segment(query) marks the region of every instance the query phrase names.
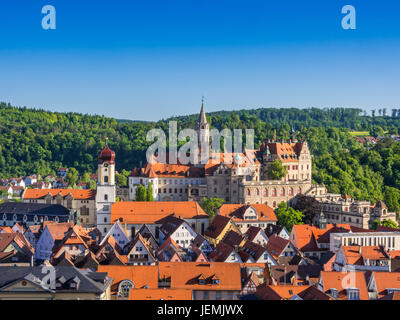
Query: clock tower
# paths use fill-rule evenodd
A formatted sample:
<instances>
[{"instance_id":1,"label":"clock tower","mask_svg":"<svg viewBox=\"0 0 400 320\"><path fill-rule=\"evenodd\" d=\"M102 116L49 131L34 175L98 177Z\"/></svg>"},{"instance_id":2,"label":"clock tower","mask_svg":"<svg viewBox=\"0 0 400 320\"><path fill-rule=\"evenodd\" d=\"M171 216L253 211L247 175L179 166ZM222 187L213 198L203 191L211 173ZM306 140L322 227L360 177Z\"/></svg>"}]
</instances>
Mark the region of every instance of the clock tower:
<instances>
[{"instance_id":1,"label":"clock tower","mask_svg":"<svg viewBox=\"0 0 400 320\"><path fill-rule=\"evenodd\" d=\"M108 232L111 227L112 223L111 218L111 206L116 200L115 170L115 152L110 149L107 142L105 148L99 153L98 160L98 177L96 199L96 213L97 229L101 232L103 236Z\"/></svg>"}]
</instances>

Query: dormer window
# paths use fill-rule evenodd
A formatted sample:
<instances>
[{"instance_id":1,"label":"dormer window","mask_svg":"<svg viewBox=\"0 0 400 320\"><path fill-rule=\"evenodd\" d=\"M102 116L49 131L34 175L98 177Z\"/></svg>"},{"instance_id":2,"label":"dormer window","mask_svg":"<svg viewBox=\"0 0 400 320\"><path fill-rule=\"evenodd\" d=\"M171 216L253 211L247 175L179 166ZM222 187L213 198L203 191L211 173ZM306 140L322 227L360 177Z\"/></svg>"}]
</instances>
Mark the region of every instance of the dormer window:
<instances>
[{"instance_id":1,"label":"dormer window","mask_svg":"<svg viewBox=\"0 0 400 320\"><path fill-rule=\"evenodd\" d=\"M360 300L359 293L359 289L355 288L351 288L353 289L347 289L347 294L348 300Z\"/></svg>"},{"instance_id":2,"label":"dormer window","mask_svg":"<svg viewBox=\"0 0 400 320\"><path fill-rule=\"evenodd\" d=\"M332 297L334 298L338 298L338 290L335 288L331 288L330 291Z\"/></svg>"},{"instance_id":3,"label":"dormer window","mask_svg":"<svg viewBox=\"0 0 400 320\"><path fill-rule=\"evenodd\" d=\"M133 288L134 288L134 283L130 280L124 280L119 284L119 288L118 293L120 297L129 297L130 290Z\"/></svg>"}]
</instances>

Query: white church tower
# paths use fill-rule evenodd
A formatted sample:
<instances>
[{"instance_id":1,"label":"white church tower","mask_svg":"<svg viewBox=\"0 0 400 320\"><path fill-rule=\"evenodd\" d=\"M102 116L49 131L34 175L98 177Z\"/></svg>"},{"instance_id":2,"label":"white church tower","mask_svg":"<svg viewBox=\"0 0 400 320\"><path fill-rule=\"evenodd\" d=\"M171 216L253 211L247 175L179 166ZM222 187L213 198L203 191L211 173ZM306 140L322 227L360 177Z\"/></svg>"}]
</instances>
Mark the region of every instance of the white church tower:
<instances>
[{"instance_id":1,"label":"white church tower","mask_svg":"<svg viewBox=\"0 0 400 320\"><path fill-rule=\"evenodd\" d=\"M206 148L210 148L210 131L210 127L207 121L206 115L204 109L204 99L203 97L202 102L201 110L198 121L195 128L197 133L198 139L199 158L199 162L201 162L202 157L204 157L208 160L209 159L209 155L206 151L210 152L210 149L203 149ZM203 155L200 154L203 153Z\"/></svg>"},{"instance_id":2,"label":"white church tower","mask_svg":"<svg viewBox=\"0 0 400 320\"><path fill-rule=\"evenodd\" d=\"M111 206L116 200L115 170L115 152L109 149L107 142L105 148L99 153L98 160L98 177L96 199L96 211L97 215L96 217L98 230L102 233L103 236L108 232L112 225L111 216Z\"/></svg>"}]
</instances>

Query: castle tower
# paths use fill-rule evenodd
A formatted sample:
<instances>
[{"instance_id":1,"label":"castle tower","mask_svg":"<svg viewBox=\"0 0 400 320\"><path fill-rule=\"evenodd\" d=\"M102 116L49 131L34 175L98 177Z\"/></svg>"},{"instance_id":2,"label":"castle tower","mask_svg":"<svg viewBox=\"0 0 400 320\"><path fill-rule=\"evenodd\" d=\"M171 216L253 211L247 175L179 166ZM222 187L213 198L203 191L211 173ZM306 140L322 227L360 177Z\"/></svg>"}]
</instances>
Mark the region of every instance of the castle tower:
<instances>
[{"instance_id":1,"label":"castle tower","mask_svg":"<svg viewBox=\"0 0 400 320\"><path fill-rule=\"evenodd\" d=\"M115 152L110 149L107 142L105 148L99 153L98 160L98 177L96 199L96 215L97 227L102 234L104 236L108 231L111 227L112 223L111 218L111 206L116 200L115 170Z\"/></svg>"}]
</instances>

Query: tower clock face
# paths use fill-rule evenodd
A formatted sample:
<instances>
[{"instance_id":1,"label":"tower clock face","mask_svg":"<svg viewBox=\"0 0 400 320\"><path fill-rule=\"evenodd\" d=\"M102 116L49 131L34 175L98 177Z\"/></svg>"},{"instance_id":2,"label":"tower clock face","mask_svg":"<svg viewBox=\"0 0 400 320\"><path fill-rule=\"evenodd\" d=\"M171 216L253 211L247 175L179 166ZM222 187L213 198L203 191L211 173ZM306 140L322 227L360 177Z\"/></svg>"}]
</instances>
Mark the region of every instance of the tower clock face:
<instances>
[{"instance_id":1,"label":"tower clock face","mask_svg":"<svg viewBox=\"0 0 400 320\"><path fill-rule=\"evenodd\" d=\"M104 167L108 167L108 163L104 163Z\"/></svg>"}]
</instances>

